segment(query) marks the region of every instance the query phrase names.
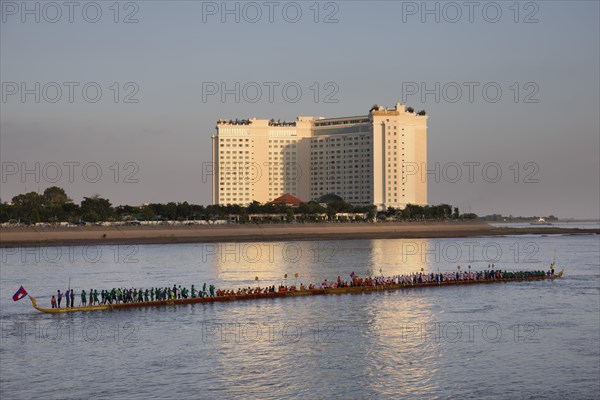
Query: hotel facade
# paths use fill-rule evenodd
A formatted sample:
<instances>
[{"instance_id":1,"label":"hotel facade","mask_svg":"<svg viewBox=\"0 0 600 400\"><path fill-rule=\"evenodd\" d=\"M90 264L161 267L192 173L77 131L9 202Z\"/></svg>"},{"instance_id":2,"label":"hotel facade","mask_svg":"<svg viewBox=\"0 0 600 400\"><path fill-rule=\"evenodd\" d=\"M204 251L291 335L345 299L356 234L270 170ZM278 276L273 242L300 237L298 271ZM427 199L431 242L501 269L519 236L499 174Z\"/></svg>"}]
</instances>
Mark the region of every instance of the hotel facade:
<instances>
[{"instance_id":1,"label":"hotel facade","mask_svg":"<svg viewBox=\"0 0 600 400\"><path fill-rule=\"evenodd\" d=\"M420 172L426 169L427 153L427 116L423 113L415 114L413 110L399 103L391 108L374 106L367 115L361 116L333 118L311 117L298 117L295 122L284 122L252 118L247 120L218 120L216 128L217 132L212 137L212 156L213 160L212 193L213 204L237 204L246 205L254 201L266 203L286 193L290 194L304 201L317 200L323 195L333 193L355 205L375 205L379 210L391 207L402 208L408 204L427 205L427 185Z\"/></svg>"}]
</instances>

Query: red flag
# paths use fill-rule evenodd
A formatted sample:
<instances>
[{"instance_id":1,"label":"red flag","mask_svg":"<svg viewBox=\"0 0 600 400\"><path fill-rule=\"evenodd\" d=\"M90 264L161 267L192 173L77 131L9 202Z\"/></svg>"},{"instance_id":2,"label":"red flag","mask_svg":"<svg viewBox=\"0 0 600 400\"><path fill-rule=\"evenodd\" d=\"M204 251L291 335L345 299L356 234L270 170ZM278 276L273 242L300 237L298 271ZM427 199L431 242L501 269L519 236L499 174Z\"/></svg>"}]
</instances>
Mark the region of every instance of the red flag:
<instances>
[{"instance_id":1,"label":"red flag","mask_svg":"<svg viewBox=\"0 0 600 400\"><path fill-rule=\"evenodd\" d=\"M22 285L17 292L13 295L13 301L17 301L27 296L27 293L25 289L24 289Z\"/></svg>"}]
</instances>

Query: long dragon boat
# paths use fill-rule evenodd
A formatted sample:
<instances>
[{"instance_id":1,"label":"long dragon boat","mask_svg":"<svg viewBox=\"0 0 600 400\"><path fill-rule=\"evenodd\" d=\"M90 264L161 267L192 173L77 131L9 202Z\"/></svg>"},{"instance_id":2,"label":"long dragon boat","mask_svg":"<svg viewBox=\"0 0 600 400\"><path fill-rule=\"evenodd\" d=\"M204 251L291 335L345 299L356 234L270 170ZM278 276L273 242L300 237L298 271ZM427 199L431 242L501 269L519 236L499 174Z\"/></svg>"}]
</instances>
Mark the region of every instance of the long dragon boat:
<instances>
[{"instance_id":1,"label":"long dragon boat","mask_svg":"<svg viewBox=\"0 0 600 400\"><path fill-rule=\"evenodd\" d=\"M536 275L524 277L466 280L424 282L409 284L395 284L367 286L349 286L337 288L321 288L301 290L290 290L275 292L233 295L223 295L212 297L200 297L124 303L104 304L63 308L45 308L38 306L35 297L29 295L33 307L40 312L57 314L75 312L99 311L149 307L154 307L189 304L237 301L304 296L363 293L399 290L404 289L430 287L442 287L474 284L527 281L550 280L563 277L563 269L559 273L550 275Z\"/></svg>"}]
</instances>

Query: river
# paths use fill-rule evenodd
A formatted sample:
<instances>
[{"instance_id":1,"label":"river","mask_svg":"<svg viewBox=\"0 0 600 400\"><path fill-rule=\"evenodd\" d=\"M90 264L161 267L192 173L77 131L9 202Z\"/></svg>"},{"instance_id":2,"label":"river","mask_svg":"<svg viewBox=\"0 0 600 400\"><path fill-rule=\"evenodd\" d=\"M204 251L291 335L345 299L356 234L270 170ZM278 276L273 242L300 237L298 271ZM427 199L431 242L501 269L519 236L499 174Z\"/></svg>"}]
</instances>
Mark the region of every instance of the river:
<instances>
[{"instance_id":1,"label":"river","mask_svg":"<svg viewBox=\"0 0 600 400\"><path fill-rule=\"evenodd\" d=\"M600 241L597 235L534 235L509 237L417 240L409 239L203 244L35 247L0 249L2 260L0 283L1 344L0 351L0 392L8 398L179 398L314 398L343 399L384 398L600 398ZM315 282L349 277L350 273L390 275L422 271L428 272L484 269L492 264L505 270L546 269L553 259L566 275L558 280L397 290L392 292L259 300L255 301L56 315L35 312L27 298L14 302L10 297L21 285L48 308L50 295L71 285L78 295L82 288L140 287L213 284L220 288L229 288Z\"/></svg>"}]
</instances>

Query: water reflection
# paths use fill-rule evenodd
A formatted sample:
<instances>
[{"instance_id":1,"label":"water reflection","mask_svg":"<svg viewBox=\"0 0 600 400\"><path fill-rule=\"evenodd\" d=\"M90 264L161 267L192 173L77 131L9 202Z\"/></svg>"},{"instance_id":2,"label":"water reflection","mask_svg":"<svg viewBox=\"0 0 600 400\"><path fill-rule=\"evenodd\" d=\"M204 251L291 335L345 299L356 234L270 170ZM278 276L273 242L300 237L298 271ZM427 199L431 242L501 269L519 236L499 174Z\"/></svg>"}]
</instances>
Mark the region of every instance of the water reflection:
<instances>
[{"instance_id":1,"label":"water reflection","mask_svg":"<svg viewBox=\"0 0 600 400\"><path fill-rule=\"evenodd\" d=\"M30 398L42 392L51 398L85 398L92 392L101 397L153 398L171 396L179 390L204 398L242 397L267 398L417 398L506 397L509 389L514 396L592 398L598 391L598 241L596 237L546 237L346 241L320 243L337 246L315 248L315 242L296 242L284 257L282 241L269 259L265 243L261 259L254 262L253 253L216 255L218 248L189 245L140 246L136 263L108 261L94 262L22 263L6 253L0 278L2 329L0 376L2 391ZM348 278L350 273L364 274L369 270L385 274L448 271L469 263L469 245L476 250L472 265L482 267L489 263L481 249L487 246L502 249L500 265L530 269L546 267L556 251L557 263L567 266L563 280L439 288L406 289L383 293L307 297L141 309L70 315L37 314L25 300L14 302L9 298L21 284L39 299L66 287L70 276L74 288L134 286L141 287L211 283L226 289L254 285L258 275L260 284L279 284L287 273L289 286L299 273L298 282L319 282L323 279ZM56 322L64 324L62 339L43 338L35 343L32 328L38 322L51 336ZM538 324L537 343L528 343L514 336L515 327ZM440 322L463 327L463 339L456 341L435 331ZM486 341L480 330L485 324L502 327L502 341ZM24 344L13 327L21 321L29 326L29 334ZM462 248L461 259L436 255L440 249ZM473 341L466 339L466 323L481 323ZM531 254L527 244L535 244L532 263L523 262ZM544 373L551 364L560 374ZM75 327L73 340L69 334L71 325ZM76 361L78 368L64 368ZM422 245L430 252L423 257ZM302 257L292 253L299 247Z\"/></svg>"},{"instance_id":2,"label":"water reflection","mask_svg":"<svg viewBox=\"0 0 600 400\"><path fill-rule=\"evenodd\" d=\"M370 269L374 274L378 275L382 274L386 276L424 272L431 272L429 260L423 256L423 250L426 250L431 244L432 240L424 239L401 239L399 240L390 241L374 240L370 241L371 254Z\"/></svg>"},{"instance_id":3,"label":"water reflection","mask_svg":"<svg viewBox=\"0 0 600 400\"><path fill-rule=\"evenodd\" d=\"M234 341L251 350L252 357L258 361L267 357L275 364L305 360L302 375L307 381L320 382L325 371L343 368L347 364L366 363L362 375L352 377L367 391L376 396L413 395L429 393L437 382L432 379L436 357L443 357L443 350L433 341L423 342L423 327L433 325L434 306L427 297L405 291L374 296L367 294L341 295L328 298L329 307L321 308L321 300L305 298L269 301L268 310L259 311L245 307L242 314L229 315L229 322L217 321L208 331L213 339L217 338L216 360L219 370L225 373L233 373L236 363L231 360L230 349ZM349 281L351 271L362 276L380 274L388 276L434 270L420 251L430 245L430 240L397 240L393 241L371 240L367 241L339 241L317 245L310 242L297 242L293 249L283 244L257 243L253 246L239 247L223 244L211 249L215 256L212 261L219 279L242 286L254 286L251 276L259 276L259 281L268 284L285 284L285 273L289 284L296 283L295 274L299 275L298 282L320 282L324 279L335 279L338 275ZM288 382L284 377L280 377L287 385L301 391L307 389L295 382ZM402 391L398 389L398 382L404 382ZM263 374L255 372L258 382ZM279 373L276 366L272 373ZM332 314L328 310L339 310Z\"/></svg>"},{"instance_id":4,"label":"water reflection","mask_svg":"<svg viewBox=\"0 0 600 400\"><path fill-rule=\"evenodd\" d=\"M349 280L352 272L360 276L381 275L389 276L423 271L432 272L431 262L421 255L421 249L426 249L430 244L431 240L422 239L412 240L378 240L303 242L267 242L245 243L227 243L203 245L202 257L209 270L215 271L215 278L221 281L231 282L234 287L254 286L256 277L260 286L286 284L319 283L326 279L330 281L340 276L342 280Z\"/></svg>"}]
</instances>

